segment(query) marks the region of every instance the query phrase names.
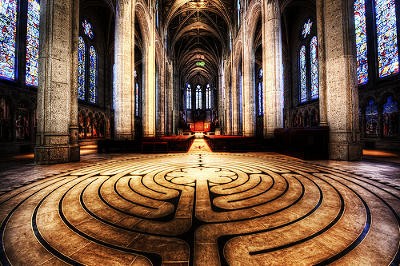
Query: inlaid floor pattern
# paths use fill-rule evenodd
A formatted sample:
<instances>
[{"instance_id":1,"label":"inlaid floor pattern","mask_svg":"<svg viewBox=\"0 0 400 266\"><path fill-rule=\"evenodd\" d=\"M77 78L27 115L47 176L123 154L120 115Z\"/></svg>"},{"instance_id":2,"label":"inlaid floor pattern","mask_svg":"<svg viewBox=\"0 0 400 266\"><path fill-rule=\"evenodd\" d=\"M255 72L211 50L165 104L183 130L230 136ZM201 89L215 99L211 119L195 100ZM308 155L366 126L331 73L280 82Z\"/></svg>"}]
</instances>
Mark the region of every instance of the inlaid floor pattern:
<instances>
[{"instance_id":1,"label":"inlaid floor pattern","mask_svg":"<svg viewBox=\"0 0 400 266\"><path fill-rule=\"evenodd\" d=\"M2 265L45 265L74 264L103 265L119 264L126 265L284 265L295 264L382 265L399 265L399 231L400 193L399 188L337 169L316 165L276 154L235 154L202 153L196 154L147 155L107 161L80 169L73 170L37 181L0 196L1 245L0 256Z\"/></svg>"}]
</instances>

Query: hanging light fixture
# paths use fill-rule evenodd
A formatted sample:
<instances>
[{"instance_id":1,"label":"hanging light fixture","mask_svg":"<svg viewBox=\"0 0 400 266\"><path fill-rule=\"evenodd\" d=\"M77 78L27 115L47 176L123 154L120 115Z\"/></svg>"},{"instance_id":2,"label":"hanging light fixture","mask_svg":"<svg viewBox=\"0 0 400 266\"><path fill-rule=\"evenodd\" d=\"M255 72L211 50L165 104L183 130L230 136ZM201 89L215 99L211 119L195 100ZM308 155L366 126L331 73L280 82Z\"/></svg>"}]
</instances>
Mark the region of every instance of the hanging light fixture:
<instances>
[{"instance_id":1,"label":"hanging light fixture","mask_svg":"<svg viewBox=\"0 0 400 266\"><path fill-rule=\"evenodd\" d=\"M206 7L207 1L205 0L193 0L189 2L189 6L192 8L197 9L202 9Z\"/></svg>"}]
</instances>

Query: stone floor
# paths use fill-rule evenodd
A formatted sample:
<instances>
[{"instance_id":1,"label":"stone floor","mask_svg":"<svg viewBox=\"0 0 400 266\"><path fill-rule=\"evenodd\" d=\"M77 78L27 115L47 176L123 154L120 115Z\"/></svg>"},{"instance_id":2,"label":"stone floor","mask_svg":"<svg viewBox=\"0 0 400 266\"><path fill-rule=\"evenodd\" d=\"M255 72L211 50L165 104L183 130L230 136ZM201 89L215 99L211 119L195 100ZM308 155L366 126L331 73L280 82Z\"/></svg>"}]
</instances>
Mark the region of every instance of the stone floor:
<instances>
[{"instance_id":1,"label":"stone floor","mask_svg":"<svg viewBox=\"0 0 400 266\"><path fill-rule=\"evenodd\" d=\"M37 166L30 163L11 163L0 172L0 262L4 265L76 264L103 265L117 264L126 265L296 265L325 264L348 265L399 265L400 219L400 164L393 162L362 161L358 162L305 161L274 153L213 153L197 141L188 154L126 155L99 155L94 153L83 156L81 162L49 166ZM7 165L4 159L0 166Z\"/></svg>"}]
</instances>

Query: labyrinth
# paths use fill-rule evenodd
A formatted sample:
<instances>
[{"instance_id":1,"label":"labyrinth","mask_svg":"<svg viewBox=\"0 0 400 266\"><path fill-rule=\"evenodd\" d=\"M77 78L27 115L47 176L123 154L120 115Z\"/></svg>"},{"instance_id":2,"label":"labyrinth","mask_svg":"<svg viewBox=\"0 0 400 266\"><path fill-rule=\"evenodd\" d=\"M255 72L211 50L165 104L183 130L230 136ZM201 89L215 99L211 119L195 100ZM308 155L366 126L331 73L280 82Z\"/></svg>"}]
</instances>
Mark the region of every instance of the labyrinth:
<instances>
[{"instance_id":1,"label":"labyrinth","mask_svg":"<svg viewBox=\"0 0 400 266\"><path fill-rule=\"evenodd\" d=\"M131 265L288 265L292 264L315 265L335 264L340 265L399 265L400 192L399 187L334 168L311 163L276 154L236 154L200 153L195 154L139 155L116 160L110 160L44 178L4 194L0 196L1 245L0 256L2 265L53 265L64 264L109 265L114 264Z\"/></svg>"}]
</instances>

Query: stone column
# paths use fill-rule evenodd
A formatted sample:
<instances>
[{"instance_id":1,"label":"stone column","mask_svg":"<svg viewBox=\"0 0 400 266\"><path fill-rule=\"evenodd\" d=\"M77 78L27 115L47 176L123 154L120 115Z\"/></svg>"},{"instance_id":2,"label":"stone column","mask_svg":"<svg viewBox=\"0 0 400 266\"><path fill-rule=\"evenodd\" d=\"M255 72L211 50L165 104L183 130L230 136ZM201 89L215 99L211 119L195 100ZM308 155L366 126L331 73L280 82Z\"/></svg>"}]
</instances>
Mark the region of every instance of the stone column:
<instances>
[{"instance_id":1,"label":"stone column","mask_svg":"<svg viewBox=\"0 0 400 266\"><path fill-rule=\"evenodd\" d=\"M221 65L219 69L218 82L218 100L216 104L216 109L218 112L218 114L219 128L223 128L224 132L226 130L225 125L226 127L225 117L225 113L224 113L227 107L226 102L226 88L225 84L224 65L224 60L221 60Z\"/></svg>"},{"instance_id":2,"label":"stone column","mask_svg":"<svg viewBox=\"0 0 400 266\"><path fill-rule=\"evenodd\" d=\"M253 43L252 36L244 36L246 45L245 44L243 48L243 74L242 72L243 78L243 136L255 136L255 101L254 78L253 53ZM245 23L241 26L245 28L244 32L248 33ZM250 34L243 34L246 35Z\"/></svg>"},{"instance_id":3,"label":"stone column","mask_svg":"<svg viewBox=\"0 0 400 266\"><path fill-rule=\"evenodd\" d=\"M354 30L352 10L352 1L344 0L338 1L324 1L324 13L325 21L324 25L326 56L326 87L327 119L330 129L330 136L329 153L331 159L344 160L356 160L361 158L361 149L358 123L358 98L355 51L354 42Z\"/></svg>"},{"instance_id":4,"label":"stone column","mask_svg":"<svg viewBox=\"0 0 400 266\"><path fill-rule=\"evenodd\" d=\"M219 114L222 119L221 121L220 119L221 130L221 134L228 134L227 115L227 111L229 107L228 103L229 93L227 78L226 67L226 62L227 62L224 58L221 65L221 78L224 80L220 82L221 89L222 95L221 93L223 103L223 107L224 108L220 109L220 114Z\"/></svg>"},{"instance_id":5,"label":"stone column","mask_svg":"<svg viewBox=\"0 0 400 266\"><path fill-rule=\"evenodd\" d=\"M232 88L231 83L232 76L229 72L230 68L230 63L226 64L225 62L224 67L225 87L225 99L224 120L224 134L229 135L233 134L232 133L232 102L231 93ZM224 61L227 62L229 61Z\"/></svg>"},{"instance_id":6,"label":"stone column","mask_svg":"<svg viewBox=\"0 0 400 266\"><path fill-rule=\"evenodd\" d=\"M172 85L173 83L173 96L174 94L173 101L173 107L174 111L173 114L173 133L174 135L178 133L177 129L179 124L179 117L181 105L181 100L180 96L181 86L179 76L175 67L170 67L172 68L172 73L171 77L173 80ZM176 66L177 65L172 63L174 65L172 66ZM184 108L183 104L182 103L182 108Z\"/></svg>"},{"instance_id":7,"label":"stone column","mask_svg":"<svg viewBox=\"0 0 400 266\"><path fill-rule=\"evenodd\" d=\"M325 49L326 51L325 42L325 34L324 27L325 23L324 12L324 1L316 1L317 30L318 46L319 75L319 104L320 122L320 126L328 126L327 120L327 116L326 91L326 56Z\"/></svg>"},{"instance_id":8,"label":"stone column","mask_svg":"<svg viewBox=\"0 0 400 266\"><path fill-rule=\"evenodd\" d=\"M233 124L232 105L232 88L230 87L228 87L227 92L227 96L225 114L225 123L226 127L225 134L228 135L233 135Z\"/></svg>"},{"instance_id":9,"label":"stone column","mask_svg":"<svg viewBox=\"0 0 400 266\"><path fill-rule=\"evenodd\" d=\"M270 1L262 1L263 5L262 10L262 18L263 60L263 67L264 77L263 81L264 101L264 137L267 138L273 137L274 129L283 127L283 92L282 59L281 23L279 4L277 0L272 0Z\"/></svg>"},{"instance_id":10,"label":"stone column","mask_svg":"<svg viewBox=\"0 0 400 266\"><path fill-rule=\"evenodd\" d=\"M173 76L172 67L169 61L166 64L166 99L167 103L165 104L166 120L166 134L168 135L172 135L173 133L174 123L173 116L176 109L173 103L174 103L173 79Z\"/></svg>"},{"instance_id":11,"label":"stone column","mask_svg":"<svg viewBox=\"0 0 400 266\"><path fill-rule=\"evenodd\" d=\"M158 50L157 52L161 54L157 57L161 59L158 63L158 73L156 73L158 81L158 86L156 89L157 108L156 112L157 116L157 124L156 135L161 136L165 135L166 129L166 109L165 111L167 101L166 96L167 98L166 91L166 79L165 81L166 76L165 71L166 73L166 61L162 46L160 44L161 41L158 38L155 42L159 44L154 47Z\"/></svg>"},{"instance_id":12,"label":"stone column","mask_svg":"<svg viewBox=\"0 0 400 266\"><path fill-rule=\"evenodd\" d=\"M144 103L143 112L143 129L145 137L154 137L156 133L156 96L155 71L156 67L155 62L155 44L154 31L149 31L145 50L145 74L146 86L144 89L144 95L143 99Z\"/></svg>"},{"instance_id":13,"label":"stone column","mask_svg":"<svg viewBox=\"0 0 400 266\"><path fill-rule=\"evenodd\" d=\"M156 136L161 136L161 112L162 114L161 108L162 110L161 101L162 96L161 77L161 70L162 68L157 61L156 59L155 68L155 73L154 77L155 81L155 128Z\"/></svg>"},{"instance_id":14,"label":"stone column","mask_svg":"<svg viewBox=\"0 0 400 266\"><path fill-rule=\"evenodd\" d=\"M119 140L126 139L134 139L134 99L134 42L134 1L130 1L118 0L117 3L115 23L115 56L114 79L114 95L113 99L114 103L115 120L115 139Z\"/></svg>"},{"instance_id":15,"label":"stone column","mask_svg":"<svg viewBox=\"0 0 400 266\"><path fill-rule=\"evenodd\" d=\"M239 59L234 56L232 56L231 67L231 96L230 100L231 108L231 134L236 135L238 135L239 125L239 114L238 101L239 103L238 94L238 69Z\"/></svg>"},{"instance_id":16,"label":"stone column","mask_svg":"<svg viewBox=\"0 0 400 266\"><path fill-rule=\"evenodd\" d=\"M79 26L80 26L79 13L79 0L73 0L73 14L77 14L72 18L72 52L71 50L72 57L72 61L71 82L72 86L71 97L71 109L70 118L71 120L69 129L70 137L70 161L80 161L79 131L78 118L78 55Z\"/></svg>"},{"instance_id":17,"label":"stone column","mask_svg":"<svg viewBox=\"0 0 400 266\"><path fill-rule=\"evenodd\" d=\"M77 113L76 78L71 75L76 75L77 59L73 58L77 54L72 52L75 47L77 40L72 41L76 34L76 20L73 18L78 17L76 6L77 2L73 0L57 1L46 0L41 2L40 29L39 82L37 101L37 116L38 122L37 129L35 153L35 163L42 164L61 163L79 160L79 146L77 143Z\"/></svg>"}]
</instances>

